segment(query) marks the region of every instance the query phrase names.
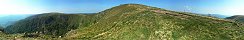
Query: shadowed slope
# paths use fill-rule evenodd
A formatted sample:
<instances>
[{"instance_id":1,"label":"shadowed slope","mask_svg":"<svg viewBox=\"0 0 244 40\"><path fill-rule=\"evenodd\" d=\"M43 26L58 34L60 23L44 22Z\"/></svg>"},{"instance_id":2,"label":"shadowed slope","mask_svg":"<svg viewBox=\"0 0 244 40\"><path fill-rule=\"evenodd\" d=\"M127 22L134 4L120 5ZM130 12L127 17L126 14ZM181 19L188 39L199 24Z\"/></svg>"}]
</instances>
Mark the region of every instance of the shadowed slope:
<instances>
[{"instance_id":1,"label":"shadowed slope","mask_svg":"<svg viewBox=\"0 0 244 40\"><path fill-rule=\"evenodd\" d=\"M78 28L76 27L85 26L80 24L83 24L88 20L84 17L87 15L79 14L69 14L53 13L47 13L45 14L41 14L29 17L23 20L21 20L14 24L7 27L5 30L6 33L32 33L43 34L54 35L59 36L64 34L69 31L73 29L74 29Z\"/></svg>"}]
</instances>

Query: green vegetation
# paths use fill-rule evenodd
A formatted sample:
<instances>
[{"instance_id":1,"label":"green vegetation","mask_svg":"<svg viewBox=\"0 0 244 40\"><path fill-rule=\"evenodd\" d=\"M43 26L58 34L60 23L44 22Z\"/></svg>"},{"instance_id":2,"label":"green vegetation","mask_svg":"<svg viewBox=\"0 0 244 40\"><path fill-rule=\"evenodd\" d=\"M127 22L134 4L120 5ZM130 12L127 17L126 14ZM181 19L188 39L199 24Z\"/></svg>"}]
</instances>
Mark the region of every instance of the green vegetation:
<instances>
[{"instance_id":1,"label":"green vegetation","mask_svg":"<svg viewBox=\"0 0 244 40\"><path fill-rule=\"evenodd\" d=\"M5 39L17 38L15 37L22 39L49 39L54 40L63 39L70 40L74 39L91 40L164 40L162 39L171 40L242 40L244 37L243 35L244 33L243 29L244 27L240 25L236 25L240 23L238 23L222 19L194 14L186 12L179 12L162 9L138 4L126 4L118 6L117 6L98 13L96 14L69 14L53 13L43 14L32 16L23 20L20 21L6 28L6 33L11 33L9 37L10 38L6 38L4 35ZM19 33L18 35L15 33Z\"/></svg>"},{"instance_id":2,"label":"green vegetation","mask_svg":"<svg viewBox=\"0 0 244 40\"><path fill-rule=\"evenodd\" d=\"M56 36L61 36L68 32L70 30L78 28L76 27L84 26L80 24L86 23L87 19L86 20L85 15L68 14L54 13L45 13L47 14L43 14L32 16L26 19L22 20L21 20L18 22L14 24L7 27L5 31L7 32L5 33L11 33L9 34L16 33L31 33L44 34Z\"/></svg>"},{"instance_id":3,"label":"green vegetation","mask_svg":"<svg viewBox=\"0 0 244 40\"><path fill-rule=\"evenodd\" d=\"M228 17L225 19L235 20L233 21L242 22L244 23L244 16L242 15L236 15L234 16Z\"/></svg>"}]
</instances>

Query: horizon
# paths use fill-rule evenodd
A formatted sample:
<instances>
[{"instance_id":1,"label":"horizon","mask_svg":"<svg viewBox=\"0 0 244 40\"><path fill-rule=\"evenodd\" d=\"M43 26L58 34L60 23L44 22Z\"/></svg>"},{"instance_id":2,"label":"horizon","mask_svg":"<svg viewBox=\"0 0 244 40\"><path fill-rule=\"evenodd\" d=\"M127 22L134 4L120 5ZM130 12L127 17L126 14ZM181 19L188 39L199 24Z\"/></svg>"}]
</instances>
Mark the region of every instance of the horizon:
<instances>
[{"instance_id":1,"label":"horizon","mask_svg":"<svg viewBox=\"0 0 244 40\"><path fill-rule=\"evenodd\" d=\"M119 0L121 1L115 0L0 0L0 40L240 40L244 39L244 0Z\"/></svg>"},{"instance_id":2,"label":"horizon","mask_svg":"<svg viewBox=\"0 0 244 40\"><path fill-rule=\"evenodd\" d=\"M1 0L0 3L0 5L4 7L1 7L0 8L0 15L11 15L28 14L39 14L51 12L69 13L97 13L99 12L110 8L116 6L123 4L133 3L136 4L141 4L156 7L165 9L169 10L185 12L188 12L202 14L216 14L229 16L236 15L244 15L243 13L244 8L241 7L244 7L244 0L187 0L189 1L183 0L152 0L154 1L146 0L127 0L119 1L111 0L107 1L103 0L88 0L90 1L84 0L48 0Z\"/></svg>"}]
</instances>

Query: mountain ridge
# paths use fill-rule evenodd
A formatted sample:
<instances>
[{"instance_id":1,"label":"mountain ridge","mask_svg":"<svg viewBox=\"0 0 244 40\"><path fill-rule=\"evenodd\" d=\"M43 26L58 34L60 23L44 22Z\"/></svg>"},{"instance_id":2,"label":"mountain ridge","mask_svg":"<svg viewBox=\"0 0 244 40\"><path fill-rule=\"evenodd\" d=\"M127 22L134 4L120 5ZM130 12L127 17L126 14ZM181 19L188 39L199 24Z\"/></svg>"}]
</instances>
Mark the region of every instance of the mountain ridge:
<instances>
[{"instance_id":1,"label":"mountain ridge","mask_svg":"<svg viewBox=\"0 0 244 40\"><path fill-rule=\"evenodd\" d=\"M243 23L244 21L243 22L244 18L244 15L233 15L235 16L227 17L224 19L233 20L234 21Z\"/></svg>"},{"instance_id":2,"label":"mountain ridge","mask_svg":"<svg viewBox=\"0 0 244 40\"><path fill-rule=\"evenodd\" d=\"M16 23L16 25L14 24L8 28L7 28L6 32L11 29L22 29L31 28L31 30L32 30L33 25L30 24L39 24L33 28L41 29L37 27L42 27L48 30L49 28L51 32L46 32L52 34L45 34L45 30L40 30L29 31L29 33L37 32L37 34L39 34L38 32L41 31L44 35L40 35L39 39L52 39L48 36L46 37L45 35L52 35L57 36L53 39L64 39L70 40L74 39L93 40L141 40L164 40L162 39L171 40L183 39L190 40L204 39L208 40L212 39L221 40L228 39L226 40L237 39L243 39L244 36L241 35L243 31L243 26L238 25L236 24L238 23L227 20L206 16L199 15L186 12L180 12L172 11L164 9L137 4L125 4L117 6L116 6L96 14L91 14L87 15L81 14L59 14L61 13L42 14L34 16L32 16L26 19L22 22L21 21ZM22 33L28 32L28 30L20 31L22 30L11 31L13 32ZM69 21L62 21L64 16L70 16L72 17L67 17ZM26 25L29 21L33 22L33 23L28 23L31 25ZM54 18L49 21L48 21L50 18ZM17 27L22 27L20 25L25 28L19 28ZM61 32L61 34L55 34L58 33ZM56 38L58 36L62 38ZM40 20L35 22L34 21L36 20ZM74 25L79 25L77 26L72 26ZM42 26L42 25L46 25L47 26ZM56 25L57 26L52 26L52 25ZM24 21L26 20L30 20L28 21ZM45 23L45 21L49 22ZM56 28L51 28L54 27Z\"/></svg>"}]
</instances>

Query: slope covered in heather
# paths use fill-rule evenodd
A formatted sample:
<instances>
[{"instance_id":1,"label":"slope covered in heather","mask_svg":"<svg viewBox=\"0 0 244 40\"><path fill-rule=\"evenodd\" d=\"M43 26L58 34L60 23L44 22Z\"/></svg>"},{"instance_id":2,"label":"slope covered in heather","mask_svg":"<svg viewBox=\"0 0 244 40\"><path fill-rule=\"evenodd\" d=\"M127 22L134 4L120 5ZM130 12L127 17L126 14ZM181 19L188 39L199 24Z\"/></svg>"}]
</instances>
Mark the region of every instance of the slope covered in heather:
<instances>
[{"instance_id":1,"label":"slope covered in heather","mask_svg":"<svg viewBox=\"0 0 244 40\"><path fill-rule=\"evenodd\" d=\"M199 40L203 39L210 40L208 39L217 40L231 40L235 39L239 40L244 38L243 34L243 26L237 25L238 23L233 22L226 20L212 17L204 16L199 15L186 12L179 12L162 9L154 7L147 6L139 4L123 4L125 5L120 5L95 14L60 14L58 13L42 14L30 17L20 21L6 28L6 32L9 33L33 33L49 35L60 36L64 36L60 38L51 38L48 36L43 37L43 35L40 36L35 39L41 39L45 38L50 39L67 39L69 40L74 39L78 39L103 40L158 40L156 39L161 40L165 39L172 40L184 40L182 39L189 40ZM27 37L19 37L24 39ZM17 29L18 30L13 30L13 29ZM31 29L32 30L27 30L27 29Z\"/></svg>"}]
</instances>

